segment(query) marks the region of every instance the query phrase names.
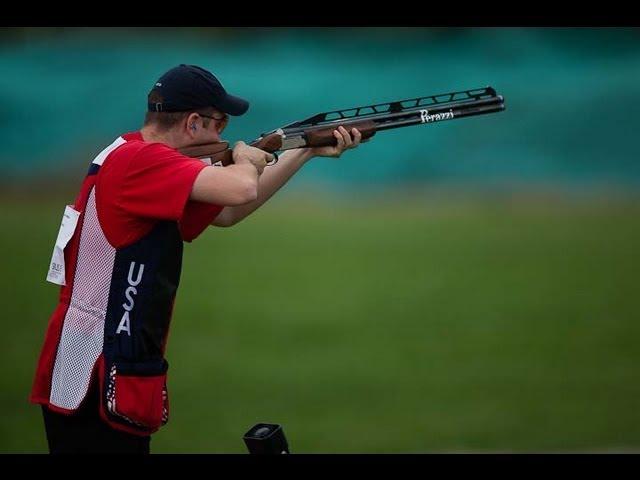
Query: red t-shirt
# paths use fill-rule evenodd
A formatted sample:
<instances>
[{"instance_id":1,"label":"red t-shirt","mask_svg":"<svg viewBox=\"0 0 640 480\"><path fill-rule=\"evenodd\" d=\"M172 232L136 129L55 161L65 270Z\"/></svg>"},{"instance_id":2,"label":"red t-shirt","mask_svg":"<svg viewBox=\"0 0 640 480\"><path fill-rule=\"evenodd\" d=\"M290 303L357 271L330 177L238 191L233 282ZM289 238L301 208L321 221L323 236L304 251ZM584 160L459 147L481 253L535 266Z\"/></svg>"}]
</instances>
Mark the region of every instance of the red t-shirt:
<instances>
[{"instance_id":1,"label":"red t-shirt","mask_svg":"<svg viewBox=\"0 0 640 480\"><path fill-rule=\"evenodd\" d=\"M201 170L208 166L202 161L183 155L176 150L164 144L144 142L139 131L121 136L126 142L109 154L100 169L95 186L97 211L101 226L109 243L116 248L121 248L133 243L148 233L159 220L177 220L183 240L190 242L203 232L224 207L216 205L188 200L194 183Z\"/></svg>"}]
</instances>

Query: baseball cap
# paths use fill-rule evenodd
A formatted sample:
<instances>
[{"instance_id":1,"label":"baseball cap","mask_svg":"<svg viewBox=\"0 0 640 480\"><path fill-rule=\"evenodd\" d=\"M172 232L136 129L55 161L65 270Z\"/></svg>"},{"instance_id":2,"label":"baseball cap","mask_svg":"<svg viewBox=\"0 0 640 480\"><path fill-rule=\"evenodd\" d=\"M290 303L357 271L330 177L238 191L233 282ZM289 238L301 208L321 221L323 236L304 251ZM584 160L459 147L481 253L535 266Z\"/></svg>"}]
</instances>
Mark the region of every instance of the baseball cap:
<instances>
[{"instance_id":1,"label":"baseball cap","mask_svg":"<svg viewBox=\"0 0 640 480\"><path fill-rule=\"evenodd\" d=\"M187 111L205 107L214 107L221 111L230 115L237 116L244 114L249 109L249 102L239 97L228 94L220 81L210 72L200 67L193 65L182 64L171 69L162 75L155 84L150 93L156 90L164 100L160 103L148 102L148 110L152 112L174 112Z\"/></svg>"}]
</instances>

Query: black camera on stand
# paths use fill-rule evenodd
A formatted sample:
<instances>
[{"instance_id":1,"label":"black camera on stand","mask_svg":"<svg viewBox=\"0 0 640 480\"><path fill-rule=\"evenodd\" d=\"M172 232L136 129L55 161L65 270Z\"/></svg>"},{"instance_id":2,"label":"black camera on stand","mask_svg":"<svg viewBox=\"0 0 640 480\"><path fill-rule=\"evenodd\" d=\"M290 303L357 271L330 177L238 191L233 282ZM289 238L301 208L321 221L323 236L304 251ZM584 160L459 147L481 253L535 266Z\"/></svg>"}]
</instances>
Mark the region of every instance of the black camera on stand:
<instances>
[{"instance_id":1,"label":"black camera on stand","mask_svg":"<svg viewBox=\"0 0 640 480\"><path fill-rule=\"evenodd\" d=\"M281 426L277 424L258 423L249 429L242 438L251 454L288 454L290 453L287 441Z\"/></svg>"}]
</instances>

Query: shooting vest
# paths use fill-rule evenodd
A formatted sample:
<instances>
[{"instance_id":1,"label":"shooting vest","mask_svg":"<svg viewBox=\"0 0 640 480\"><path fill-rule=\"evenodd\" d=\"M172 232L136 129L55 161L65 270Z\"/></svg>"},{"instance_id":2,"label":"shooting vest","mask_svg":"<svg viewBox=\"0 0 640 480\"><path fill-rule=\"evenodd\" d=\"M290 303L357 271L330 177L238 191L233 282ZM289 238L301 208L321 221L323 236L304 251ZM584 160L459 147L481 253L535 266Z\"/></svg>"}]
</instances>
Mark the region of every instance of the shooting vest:
<instances>
[{"instance_id":1,"label":"shooting vest","mask_svg":"<svg viewBox=\"0 0 640 480\"><path fill-rule=\"evenodd\" d=\"M103 163L113 151L127 142L120 136L116 141L99 154L92 163L74 205L75 211L80 212L75 230L64 251L66 284L62 287L58 306L50 320L31 397L32 402L44 404L53 411L70 414L75 411L84 400L93 381L97 378L100 395L100 415L112 428L139 435L149 435L167 422L169 410L166 380L168 366L164 355L175 294L179 283L183 245L177 221L157 221L149 232L133 243L117 250L107 241L98 217L95 187Z\"/></svg>"}]
</instances>

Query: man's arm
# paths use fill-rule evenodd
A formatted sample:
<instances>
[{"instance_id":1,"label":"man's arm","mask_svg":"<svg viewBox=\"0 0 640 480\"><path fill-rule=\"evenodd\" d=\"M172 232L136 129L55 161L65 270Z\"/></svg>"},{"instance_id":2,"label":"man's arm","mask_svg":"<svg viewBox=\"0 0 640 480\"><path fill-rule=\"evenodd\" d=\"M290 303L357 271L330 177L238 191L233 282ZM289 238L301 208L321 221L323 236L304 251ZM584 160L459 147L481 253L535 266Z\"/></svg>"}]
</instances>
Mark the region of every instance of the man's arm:
<instances>
[{"instance_id":1,"label":"man's arm","mask_svg":"<svg viewBox=\"0 0 640 480\"><path fill-rule=\"evenodd\" d=\"M253 147L248 146L242 142L238 142L233 151L234 164L222 168L210 166L202 169L194 182L190 196L190 200L219 205L233 206L246 204L257 199L258 179L272 155Z\"/></svg>"},{"instance_id":2,"label":"man's arm","mask_svg":"<svg viewBox=\"0 0 640 480\"><path fill-rule=\"evenodd\" d=\"M235 164L224 168L219 168L211 166L206 167L197 175L189 200L221 205L242 205L257 199L258 174L252 164Z\"/></svg>"},{"instance_id":3,"label":"man's arm","mask_svg":"<svg viewBox=\"0 0 640 480\"><path fill-rule=\"evenodd\" d=\"M221 227L230 227L245 218L261 206L275 194L308 160L315 156L338 157L342 154L344 150L357 147L361 139L361 135L356 129L352 129L353 139L343 127L333 132L337 140L337 145L329 147L297 149L287 150L280 155L277 163L264 169L258 181L258 195L255 200L243 205L225 207L211 224Z\"/></svg>"},{"instance_id":4,"label":"man's arm","mask_svg":"<svg viewBox=\"0 0 640 480\"><path fill-rule=\"evenodd\" d=\"M276 164L265 169L260 177L258 181L257 198L249 203L237 206L228 206L223 209L213 222L212 225L223 227L228 227L237 223L249 215L262 205L278 191L311 157L310 149L293 149L283 153Z\"/></svg>"}]
</instances>

